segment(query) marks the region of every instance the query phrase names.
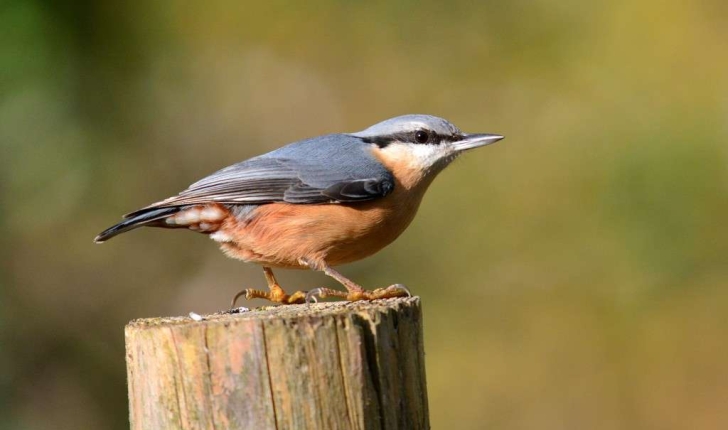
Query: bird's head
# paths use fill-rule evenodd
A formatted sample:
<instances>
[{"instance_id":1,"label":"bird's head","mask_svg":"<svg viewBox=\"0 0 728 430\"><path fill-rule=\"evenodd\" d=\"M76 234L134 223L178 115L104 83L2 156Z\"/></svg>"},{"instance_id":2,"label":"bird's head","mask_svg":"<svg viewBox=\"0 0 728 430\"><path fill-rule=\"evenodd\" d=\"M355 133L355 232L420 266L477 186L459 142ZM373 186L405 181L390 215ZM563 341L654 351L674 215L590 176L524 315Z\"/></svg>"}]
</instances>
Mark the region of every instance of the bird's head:
<instances>
[{"instance_id":1,"label":"bird's head","mask_svg":"<svg viewBox=\"0 0 728 430\"><path fill-rule=\"evenodd\" d=\"M472 134L465 133L448 121L438 117L427 115L405 115L383 121L352 135L360 138L366 142L375 145L380 158L388 164L421 173L423 177L434 176L461 154L465 151L487 145L501 140L505 136L484 133Z\"/></svg>"}]
</instances>

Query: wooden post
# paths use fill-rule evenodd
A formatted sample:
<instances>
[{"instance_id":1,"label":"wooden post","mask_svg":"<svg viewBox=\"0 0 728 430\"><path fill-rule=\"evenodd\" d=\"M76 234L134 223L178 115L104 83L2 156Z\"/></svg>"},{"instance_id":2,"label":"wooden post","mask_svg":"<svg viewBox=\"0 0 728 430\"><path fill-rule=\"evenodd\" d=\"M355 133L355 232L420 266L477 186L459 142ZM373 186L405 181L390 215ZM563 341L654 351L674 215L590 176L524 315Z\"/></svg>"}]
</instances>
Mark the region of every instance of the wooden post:
<instances>
[{"instance_id":1,"label":"wooden post","mask_svg":"<svg viewBox=\"0 0 728 430\"><path fill-rule=\"evenodd\" d=\"M239 314L210 316L201 321L181 317L133 320L125 328L131 429L428 429L429 425L424 363L422 321L419 297L353 303L340 302L270 307Z\"/></svg>"}]
</instances>

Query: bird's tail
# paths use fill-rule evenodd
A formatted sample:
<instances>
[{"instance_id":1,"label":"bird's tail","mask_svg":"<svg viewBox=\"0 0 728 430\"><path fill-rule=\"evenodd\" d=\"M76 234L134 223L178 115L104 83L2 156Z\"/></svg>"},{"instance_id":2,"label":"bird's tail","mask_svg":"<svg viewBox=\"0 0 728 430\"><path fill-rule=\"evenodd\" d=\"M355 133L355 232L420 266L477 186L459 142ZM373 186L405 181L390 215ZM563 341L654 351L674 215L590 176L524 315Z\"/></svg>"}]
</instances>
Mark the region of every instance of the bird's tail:
<instances>
[{"instance_id":1,"label":"bird's tail","mask_svg":"<svg viewBox=\"0 0 728 430\"><path fill-rule=\"evenodd\" d=\"M153 208L143 209L126 215L123 221L105 230L95 237L94 242L101 243L117 235L139 227L152 224L164 219L180 211L184 207L165 207L163 208Z\"/></svg>"}]
</instances>

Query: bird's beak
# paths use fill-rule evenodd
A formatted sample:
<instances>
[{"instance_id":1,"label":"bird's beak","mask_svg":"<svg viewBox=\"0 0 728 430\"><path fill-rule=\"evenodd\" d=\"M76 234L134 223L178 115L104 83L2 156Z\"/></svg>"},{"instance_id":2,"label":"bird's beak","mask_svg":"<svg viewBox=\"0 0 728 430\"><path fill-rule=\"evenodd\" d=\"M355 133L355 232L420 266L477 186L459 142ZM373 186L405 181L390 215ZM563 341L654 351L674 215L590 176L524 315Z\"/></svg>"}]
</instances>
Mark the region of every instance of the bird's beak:
<instances>
[{"instance_id":1,"label":"bird's beak","mask_svg":"<svg viewBox=\"0 0 728 430\"><path fill-rule=\"evenodd\" d=\"M494 143L504 138L504 136L496 134L464 134L462 139L458 140L452 143L454 147L457 151L463 151L483 146Z\"/></svg>"}]
</instances>

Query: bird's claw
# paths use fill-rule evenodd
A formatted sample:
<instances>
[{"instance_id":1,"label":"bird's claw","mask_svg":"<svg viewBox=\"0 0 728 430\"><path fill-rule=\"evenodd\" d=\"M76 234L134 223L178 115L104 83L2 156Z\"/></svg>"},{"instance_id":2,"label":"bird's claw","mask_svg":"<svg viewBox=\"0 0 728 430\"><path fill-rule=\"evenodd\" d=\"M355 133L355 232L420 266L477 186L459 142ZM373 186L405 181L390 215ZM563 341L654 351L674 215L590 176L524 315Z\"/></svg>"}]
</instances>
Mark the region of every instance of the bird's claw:
<instances>
[{"instance_id":1,"label":"bird's claw","mask_svg":"<svg viewBox=\"0 0 728 430\"><path fill-rule=\"evenodd\" d=\"M301 304L306 301L307 293L303 291L297 291L290 295L277 285L272 285L269 292L252 289L246 289L239 292L234 296L231 302L231 309L235 307L237 301L242 295L247 300L258 298L265 299L275 303L284 304Z\"/></svg>"},{"instance_id":2,"label":"bird's claw","mask_svg":"<svg viewBox=\"0 0 728 430\"><path fill-rule=\"evenodd\" d=\"M315 289L308 291L305 298L305 302L308 304L312 303L316 303L318 302L318 298L321 297L321 298L325 297L325 293L323 293L322 288L315 288Z\"/></svg>"},{"instance_id":3,"label":"bird's claw","mask_svg":"<svg viewBox=\"0 0 728 430\"><path fill-rule=\"evenodd\" d=\"M372 291L362 290L351 290L346 292L324 288L315 288L307 293L305 299L305 303L317 303L318 299L332 296L342 298L349 301L371 300L391 298L402 297L412 297L411 293L403 284L395 284L388 287L376 289Z\"/></svg>"},{"instance_id":4,"label":"bird's claw","mask_svg":"<svg viewBox=\"0 0 728 430\"><path fill-rule=\"evenodd\" d=\"M380 288L375 290L371 292L365 292L370 294L369 300L385 298L407 297L411 297L412 295L408 288L402 284L395 284L385 288Z\"/></svg>"}]
</instances>

